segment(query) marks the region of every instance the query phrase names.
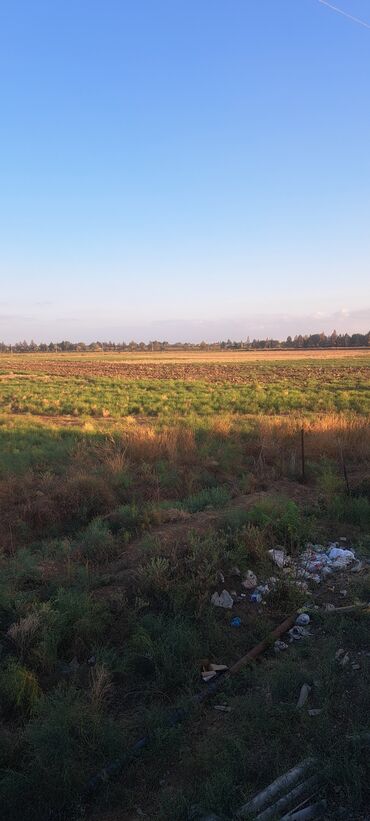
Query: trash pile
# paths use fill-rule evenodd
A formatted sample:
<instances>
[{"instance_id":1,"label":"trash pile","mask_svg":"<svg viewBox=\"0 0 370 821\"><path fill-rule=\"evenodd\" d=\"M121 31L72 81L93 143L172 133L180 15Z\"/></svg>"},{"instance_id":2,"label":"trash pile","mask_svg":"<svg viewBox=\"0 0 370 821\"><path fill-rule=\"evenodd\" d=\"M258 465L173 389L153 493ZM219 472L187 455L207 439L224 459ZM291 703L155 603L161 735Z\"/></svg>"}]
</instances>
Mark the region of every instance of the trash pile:
<instances>
[{"instance_id":1,"label":"trash pile","mask_svg":"<svg viewBox=\"0 0 370 821\"><path fill-rule=\"evenodd\" d=\"M285 550L281 548L272 549L268 551L270 557L273 562L288 575L293 576L304 582L310 581L320 585L326 578L336 571L345 569L350 567L351 572L361 572L364 563L357 559L353 550L346 547L342 547L337 541L329 544L327 548L318 544L308 544L305 551L295 560L291 557L287 555ZM302 589L308 589L306 585L301 584Z\"/></svg>"},{"instance_id":2,"label":"trash pile","mask_svg":"<svg viewBox=\"0 0 370 821\"><path fill-rule=\"evenodd\" d=\"M267 551L271 560L296 587L304 592L309 591L309 583L320 584L337 571L348 569L353 573L362 571L365 563L357 558L353 549L343 545L348 540L341 538L339 542L331 542L326 548L322 545L308 543L303 553L296 557L289 556L284 548L278 546ZM256 574L249 568L243 577L238 567L233 567L230 574L239 577L239 581L242 591L238 594L236 590L223 589L221 593L214 592L211 598L211 603L215 606L227 609L232 609L235 602L241 602L248 597L251 602L258 604L265 604L265 598L278 584L279 579L274 576L269 577L266 581L259 583ZM221 572L218 580L224 585L225 579ZM340 592L345 597L348 591L344 590ZM233 622L231 626L241 626Z\"/></svg>"}]
</instances>

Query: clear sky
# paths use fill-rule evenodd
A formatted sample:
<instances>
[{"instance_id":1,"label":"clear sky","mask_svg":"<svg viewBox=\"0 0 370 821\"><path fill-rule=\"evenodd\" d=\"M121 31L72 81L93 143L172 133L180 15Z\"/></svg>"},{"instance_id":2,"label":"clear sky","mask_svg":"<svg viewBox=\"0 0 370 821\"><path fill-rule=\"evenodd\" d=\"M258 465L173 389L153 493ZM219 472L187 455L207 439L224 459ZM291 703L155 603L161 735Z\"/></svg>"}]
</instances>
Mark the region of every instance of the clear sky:
<instances>
[{"instance_id":1,"label":"clear sky","mask_svg":"<svg viewBox=\"0 0 370 821\"><path fill-rule=\"evenodd\" d=\"M1 0L0 13L0 339L68 339L187 338L252 335L274 328L275 335L313 330L368 330L370 297L370 30L313 0ZM335 5L370 24L370 0L336 0Z\"/></svg>"}]
</instances>

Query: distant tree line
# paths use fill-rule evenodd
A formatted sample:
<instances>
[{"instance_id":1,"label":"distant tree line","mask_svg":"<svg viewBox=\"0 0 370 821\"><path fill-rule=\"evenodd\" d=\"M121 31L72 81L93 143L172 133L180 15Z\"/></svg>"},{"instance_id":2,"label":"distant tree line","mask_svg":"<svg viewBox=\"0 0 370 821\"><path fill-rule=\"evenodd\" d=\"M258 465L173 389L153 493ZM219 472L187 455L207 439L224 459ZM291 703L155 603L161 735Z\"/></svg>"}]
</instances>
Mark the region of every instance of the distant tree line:
<instances>
[{"instance_id":1,"label":"distant tree line","mask_svg":"<svg viewBox=\"0 0 370 821\"><path fill-rule=\"evenodd\" d=\"M335 330L329 335L322 333L304 335L288 336L284 342L271 338L250 340L249 336L245 341L235 341L229 340L210 343L177 343L171 344L167 341L152 340L148 343L132 341L128 342L110 342L98 341L87 344L83 342L74 343L64 340L60 342L40 343L23 341L12 345L0 342L0 353L46 353L69 352L96 352L103 351L112 352L141 351L192 350L196 351L215 350L254 350L277 349L309 349L332 348L370 348L370 331L365 334L355 333L351 335L347 334L337 334Z\"/></svg>"}]
</instances>

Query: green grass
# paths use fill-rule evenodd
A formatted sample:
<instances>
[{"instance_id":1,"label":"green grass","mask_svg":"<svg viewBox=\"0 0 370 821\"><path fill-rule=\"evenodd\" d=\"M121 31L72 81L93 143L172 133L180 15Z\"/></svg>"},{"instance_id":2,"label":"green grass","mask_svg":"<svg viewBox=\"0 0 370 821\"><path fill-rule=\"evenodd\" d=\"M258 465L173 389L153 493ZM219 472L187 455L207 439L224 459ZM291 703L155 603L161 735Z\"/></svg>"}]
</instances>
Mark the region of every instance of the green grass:
<instances>
[{"instance_id":1,"label":"green grass","mask_svg":"<svg viewBox=\"0 0 370 821\"><path fill-rule=\"evenodd\" d=\"M246 368L246 384L175 380L134 380L64 377L10 379L0 383L0 535L2 552L0 556L0 800L4 821L33 820L54 817L79 821L100 810L136 812L139 783L142 808L153 821L189 821L194 808L227 816L249 795L311 751L318 756L326 776L326 790L334 816L339 802L361 811L369 801L367 756L346 738L351 732L369 728L368 658L362 657L360 672L339 668L334 653L342 646L354 653L368 649L368 616L315 617L314 637L277 658L268 650L262 663L225 682L216 702L229 704L231 713L215 714L211 704L191 708L185 723L174 728L168 720L175 705L190 706L192 696L202 687L200 668L208 661L230 664L270 633L280 618L303 604L302 594L272 566L266 550L279 543L295 554L307 542L351 535L363 556L368 551L369 513L365 475L365 419L370 401L363 367L324 363L310 365L264 364ZM261 582L274 573L282 578L264 607L243 604L241 629L230 627L230 613L210 605L214 590L238 588L235 566L243 573L251 568ZM126 751L141 736L148 735L149 745L116 781L109 781L98 796L87 800L84 785L101 768ZM320 410L324 421L306 433L309 508L288 499L287 478L300 478L300 413L313 420ZM323 711L318 722L294 708L300 685L316 681L312 698ZM237 495L271 488L272 480L280 490L249 509L229 506ZM352 574L348 586L354 599L369 600L368 577ZM346 496L338 439L343 443L353 494ZM287 413L286 425L261 416ZM178 516L183 520L165 530L166 515ZM195 522L205 523L203 532L195 533ZM353 414L330 418L332 410ZM196 516L211 507L213 515Z\"/></svg>"},{"instance_id":2,"label":"green grass","mask_svg":"<svg viewBox=\"0 0 370 821\"><path fill-rule=\"evenodd\" d=\"M236 414L277 414L295 412L352 412L363 414L370 413L370 393L368 380L363 376L356 376L356 371L324 381L304 373L295 381L293 368L290 378L278 379L278 372L272 371L272 381L257 380L247 385L218 384L201 381L163 380L126 380L111 378L49 377L48 382L37 376L18 377L1 383L0 412L19 414L25 413L52 416L66 415L77 416L101 416L108 414L114 418L142 415L152 417L170 418L195 414L199 416L229 412Z\"/></svg>"}]
</instances>

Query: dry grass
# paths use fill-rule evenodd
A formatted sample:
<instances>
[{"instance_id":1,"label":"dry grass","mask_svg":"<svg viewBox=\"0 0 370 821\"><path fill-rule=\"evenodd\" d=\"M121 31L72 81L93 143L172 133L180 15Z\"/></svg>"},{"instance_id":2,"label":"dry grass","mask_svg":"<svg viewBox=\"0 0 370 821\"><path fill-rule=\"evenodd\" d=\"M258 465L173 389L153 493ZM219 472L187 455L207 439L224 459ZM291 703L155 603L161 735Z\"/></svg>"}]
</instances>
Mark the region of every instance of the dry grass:
<instances>
[{"instance_id":1,"label":"dry grass","mask_svg":"<svg viewBox=\"0 0 370 821\"><path fill-rule=\"evenodd\" d=\"M7 635L15 644L19 652L21 660L23 661L26 654L34 642L40 626L40 617L35 613L31 613L12 624L8 630Z\"/></svg>"},{"instance_id":2,"label":"dry grass","mask_svg":"<svg viewBox=\"0 0 370 821\"><path fill-rule=\"evenodd\" d=\"M97 664L90 669L90 685L89 689L90 699L95 708L100 709L111 693L113 688L110 674L106 667L102 664Z\"/></svg>"}]
</instances>

